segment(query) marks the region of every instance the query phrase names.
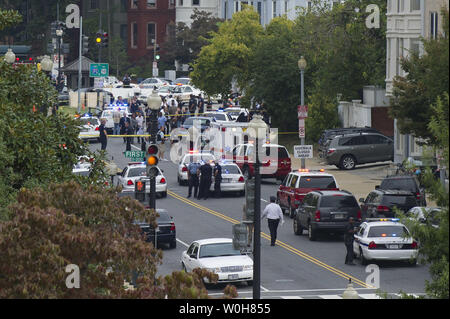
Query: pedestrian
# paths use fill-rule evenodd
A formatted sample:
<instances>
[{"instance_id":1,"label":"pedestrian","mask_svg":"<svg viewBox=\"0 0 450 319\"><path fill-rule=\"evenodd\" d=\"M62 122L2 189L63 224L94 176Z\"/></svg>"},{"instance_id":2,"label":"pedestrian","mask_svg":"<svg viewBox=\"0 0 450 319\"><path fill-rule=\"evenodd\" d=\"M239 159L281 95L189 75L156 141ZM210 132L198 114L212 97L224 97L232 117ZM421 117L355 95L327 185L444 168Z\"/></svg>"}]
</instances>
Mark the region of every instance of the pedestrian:
<instances>
[{"instance_id":1,"label":"pedestrian","mask_svg":"<svg viewBox=\"0 0 450 319\"><path fill-rule=\"evenodd\" d=\"M193 114L196 112L197 106L197 101L194 95L192 94L190 94L190 98L188 106L190 113Z\"/></svg>"},{"instance_id":2,"label":"pedestrian","mask_svg":"<svg viewBox=\"0 0 450 319\"><path fill-rule=\"evenodd\" d=\"M166 121L167 121L166 117L161 113L163 112L159 112L158 115L158 120L157 118L158 124L158 129L165 128Z\"/></svg>"},{"instance_id":3,"label":"pedestrian","mask_svg":"<svg viewBox=\"0 0 450 319\"><path fill-rule=\"evenodd\" d=\"M222 168L216 159L215 163L214 172L213 170L214 178L214 197L216 198L220 198L221 196L221 190L222 172Z\"/></svg>"},{"instance_id":4,"label":"pedestrian","mask_svg":"<svg viewBox=\"0 0 450 319\"><path fill-rule=\"evenodd\" d=\"M160 151L159 157L161 160L162 161L166 161L165 156L165 152L166 146L165 139L164 126L162 126L158 132L157 135L157 143L159 146L159 153Z\"/></svg>"},{"instance_id":5,"label":"pedestrian","mask_svg":"<svg viewBox=\"0 0 450 319\"><path fill-rule=\"evenodd\" d=\"M123 134L126 135L134 135L134 133L133 129L130 124L130 122L126 121L125 124L125 129ZM126 137L126 151L131 151L131 141L132 137Z\"/></svg>"},{"instance_id":6,"label":"pedestrian","mask_svg":"<svg viewBox=\"0 0 450 319\"><path fill-rule=\"evenodd\" d=\"M126 129L127 131L126 123L130 124L130 118L128 118L126 112L123 112L123 117L121 117L119 122L120 130L120 134L122 135L126 135ZM124 144L125 143L127 142L126 137L123 137Z\"/></svg>"},{"instance_id":7,"label":"pedestrian","mask_svg":"<svg viewBox=\"0 0 450 319\"><path fill-rule=\"evenodd\" d=\"M144 134L144 118L140 112L137 112L136 120L137 124L137 134L140 135ZM139 144L141 142L141 138L143 142L144 141L144 137L138 137L137 139Z\"/></svg>"},{"instance_id":8,"label":"pedestrian","mask_svg":"<svg viewBox=\"0 0 450 319\"><path fill-rule=\"evenodd\" d=\"M266 217L268 221L268 226L270 231L271 239L271 246L275 246L276 238L277 240L277 230L280 220L282 225L284 224L284 220L283 215L281 208L276 202L276 197L271 195L270 200L270 204L267 205L264 210L262 214L261 219L262 219Z\"/></svg>"},{"instance_id":9,"label":"pedestrian","mask_svg":"<svg viewBox=\"0 0 450 319\"><path fill-rule=\"evenodd\" d=\"M199 114L203 114L204 112L204 104L205 106L204 100L201 95L200 93L198 96L198 112Z\"/></svg>"},{"instance_id":10,"label":"pedestrian","mask_svg":"<svg viewBox=\"0 0 450 319\"><path fill-rule=\"evenodd\" d=\"M113 131L114 135L119 135L120 133L120 113L118 109L116 109L113 111L113 115L114 129Z\"/></svg>"},{"instance_id":11,"label":"pedestrian","mask_svg":"<svg viewBox=\"0 0 450 319\"><path fill-rule=\"evenodd\" d=\"M208 199L212 180L212 170L211 166L209 162L203 162L202 166L200 168L200 181L198 199L202 199L203 198L204 200Z\"/></svg>"},{"instance_id":12,"label":"pedestrian","mask_svg":"<svg viewBox=\"0 0 450 319\"><path fill-rule=\"evenodd\" d=\"M198 194L199 180L199 170L200 166L201 166L199 162L190 162L187 168L188 170L188 194L187 198L190 198L192 194L192 188L194 188L194 198L197 198Z\"/></svg>"},{"instance_id":13,"label":"pedestrian","mask_svg":"<svg viewBox=\"0 0 450 319\"><path fill-rule=\"evenodd\" d=\"M353 261L354 257L353 248L354 235L355 231L354 221L353 217L349 217L348 223L345 229L344 238L344 243L346 247L347 253L346 252L345 264L350 265L355 265Z\"/></svg>"},{"instance_id":14,"label":"pedestrian","mask_svg":"<svg viewBox=\"0 0 450 319\"><path fill-rule=\"evenodd\" d=\"M100 120L101 124L99 127L100 137L99 135L99 140L101 144L101 150L106 150L107 144L107 132L105 127L106 121L107 120L103 118Z\"/></svg>"},{"instance_id":15,"label":"pedestrian","mask_svg":"<svg viewBox=\"0 0 450 319\"><path fill-rule=\"evenodd\" d=\"M131 116L130 123L131 129L132 127L133 135L137 134L136 133L138 128L138 123L136 119L136 115L134 112ZM132 136L131 138L131 142L133 145L134 141L134 139Z\"/></svg>"}]
</instances>

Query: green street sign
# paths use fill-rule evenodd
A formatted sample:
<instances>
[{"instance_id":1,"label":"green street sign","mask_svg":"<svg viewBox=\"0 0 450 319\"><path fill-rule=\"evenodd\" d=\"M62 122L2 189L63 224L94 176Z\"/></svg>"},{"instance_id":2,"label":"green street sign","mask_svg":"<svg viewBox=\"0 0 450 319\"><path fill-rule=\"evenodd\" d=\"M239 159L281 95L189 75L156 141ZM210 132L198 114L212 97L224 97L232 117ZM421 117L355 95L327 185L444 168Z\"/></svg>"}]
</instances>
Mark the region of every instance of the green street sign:
<instances>
[{"instance_id":1,"label":"green street sign","mask_svg":"<svg viewBox=\"0 0 450 319\"><path fill-rule=\"evenodd\" d=\"M146 152L144 151L125 151L125 157L135 161L144 161L145 159Z\"/></svg>"},{"instance_id":2,"label":"green street sign","mask_svg":"<svg viewBox=\"0 0 450 319\"><path fill-rule=\"evenodd\" d=\"M92 77L105 77L109 76L109 64L107 63L91 63L90 66L89 71L90 69L89 76Z\"/></svg>"}]
</instances>

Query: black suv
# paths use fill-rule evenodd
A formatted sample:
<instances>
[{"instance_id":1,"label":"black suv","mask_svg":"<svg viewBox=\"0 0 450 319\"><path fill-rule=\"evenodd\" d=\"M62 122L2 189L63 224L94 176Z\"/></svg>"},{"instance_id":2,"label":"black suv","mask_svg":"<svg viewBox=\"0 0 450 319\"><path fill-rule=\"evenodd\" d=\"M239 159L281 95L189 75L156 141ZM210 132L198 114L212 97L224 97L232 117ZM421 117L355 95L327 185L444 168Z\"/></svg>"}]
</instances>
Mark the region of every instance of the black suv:
<instances>
[{"instance_id":1,"label":"black suv","mask_svg":"<svg viewBox=\"0 0 450 319\"><path fill-rule=\"evenodd\" d=\"M154 228L150 224L142 222L138 222L134 223L137 224L145 235L146 241L152 243L158 247L161 243L169 244L170 248L176 248L176 229L173 217L169 215L165 209L156 209L156 211L159 215L156 220L157 224L157 229L156 234Z\"/></svg>"},{"instance_id":2,"label":"black suv","mask_svg":"<svg viewBox=\"0 0 450 319\"><path fill-rule=\"evenodd\" d=\"M419 185L420 183L417 177L413 175L397 175L395 176L389 176L382 180L381 185L377 186L377 189L390 190L402 190L411 192L415 195L419 205L425 207L426 205L426 198L425 189Z\"/></svg>"},{"instance_id":3,"label":"black suv","mask_svg":"<svg viewBox=\"0 0 450 319\"><path fill-rule=\"evenodd\" d=\"M400 210L406 213L410 209L418 205L416 196L409 191L399 190L390 190L376 189L368 194L368 195L364 201L364 198L360 198L361 208L363 217L366 218L391 217L395 217L395 213L392 207L396 207Z\"/></svg>"},{"instance_id":4,"label":"black suv","mask_svg":"<svg viewBox=\"0 0 450 319\"><path fill-rule=\"evenodd\" d=\"M339 233L343 233L348 222L349 217L353 217L356 222L361 222L361 211L356 199L349 191L312 191L305 196L302 203L300 203L295 215L293 225L295 235L302 235L304 229L308 229L309 235L309 239L312 241L316 240L319 232Z\"/></svg>"}]
</instances>

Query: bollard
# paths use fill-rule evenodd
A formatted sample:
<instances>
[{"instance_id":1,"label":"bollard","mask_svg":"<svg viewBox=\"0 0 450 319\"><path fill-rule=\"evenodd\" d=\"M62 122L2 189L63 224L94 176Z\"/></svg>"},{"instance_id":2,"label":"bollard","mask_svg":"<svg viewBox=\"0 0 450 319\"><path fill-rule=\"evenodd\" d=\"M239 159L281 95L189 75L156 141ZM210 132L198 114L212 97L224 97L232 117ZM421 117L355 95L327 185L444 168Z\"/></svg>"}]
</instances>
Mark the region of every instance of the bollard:
<instances>
[{"instance_id":1,"label":"bollard","mask_svg":"<svg viewBox=\"0 0 450 319\"><path fill-rule=\"evenodd\" d=\"M342 298L345 299L359 299L357 291L353 288L353 284L351 282L351 278L349 278L349 282L346 289L343 293Z\"/></svg>"}]
</instances>

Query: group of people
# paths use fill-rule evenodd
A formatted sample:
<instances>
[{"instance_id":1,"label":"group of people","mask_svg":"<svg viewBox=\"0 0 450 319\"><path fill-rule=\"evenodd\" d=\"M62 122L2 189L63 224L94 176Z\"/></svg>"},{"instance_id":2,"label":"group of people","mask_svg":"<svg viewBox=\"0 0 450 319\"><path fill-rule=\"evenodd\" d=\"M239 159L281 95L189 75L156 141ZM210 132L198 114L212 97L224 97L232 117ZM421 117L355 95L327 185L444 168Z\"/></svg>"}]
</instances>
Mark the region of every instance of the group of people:
<instances>
[{"instance_id":1,"label":"group of people","mask_svg":"<svg viewBox=\"0 0 450 319\"><path fill-rule=\"evenodd\" d=\"M220 186L222 179L222 169L219 163L216 161L214 167L214 169L209 162L201 162L192 162L187 166L188 180L188 194L187 198L190 198L192 195L192 189L194 189L194 197L198 199L208 199L210 194L210 189L212 182L212 178L214 175L214 198L221 198L221 190Z\"/></svg>"}]
</instances>

